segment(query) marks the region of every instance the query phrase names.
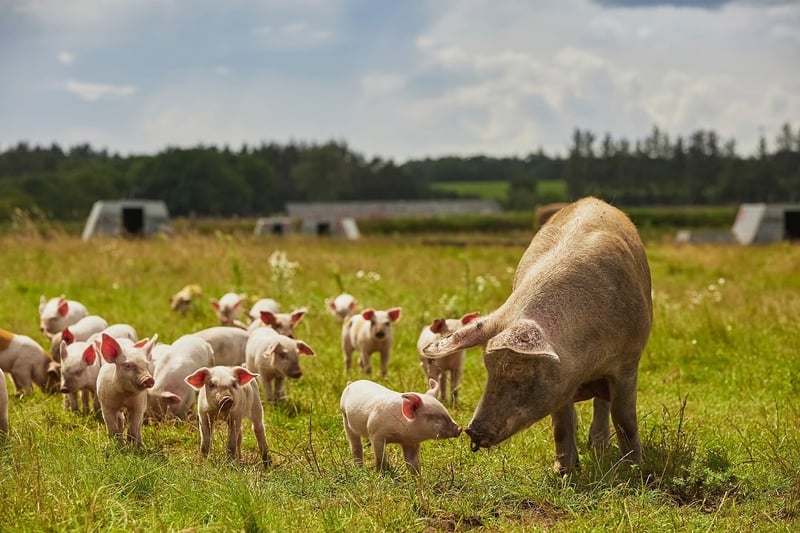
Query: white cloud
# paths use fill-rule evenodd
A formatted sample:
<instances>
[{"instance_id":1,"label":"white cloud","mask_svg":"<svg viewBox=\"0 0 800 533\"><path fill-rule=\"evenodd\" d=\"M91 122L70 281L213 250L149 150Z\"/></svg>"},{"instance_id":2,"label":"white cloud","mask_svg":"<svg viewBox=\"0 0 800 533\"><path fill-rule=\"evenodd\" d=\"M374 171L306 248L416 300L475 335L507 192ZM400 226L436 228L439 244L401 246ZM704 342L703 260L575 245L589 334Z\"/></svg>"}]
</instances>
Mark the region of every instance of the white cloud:
<instances>
[{"instance_id":1,"label":"white cloud","mask_svg":"<svg viewBox=\"0 0 800 533\"><path fill-rule=\"evenodd\" d=\"M76 57L71 53L67 51L62 51L58 54L57 58L60 63L65 65L69 65L73 63Z\"/></svg>"},{"instance_id":2,"label":"white cloud","mask_svg":"<svg viewBox=\"0 0 800 533\"><path fill-rule=\"evenodd\" d=\"M366 96L371 96L392 94L397 92L405 86L406 78L402 74L386 73L371 73L363 76L360 83L362 90Z\"/></svg>"},{"instance_id":3,"label":"white cloud","mask_svg":"<svg viewBox=\"0 0 800 533\"><path fill-rule=\"evenodd\" d=\"M109 97L123 97L132 95L137 91L136 87L131 85L117 85L87 82L82 82L74 80L69 80L64 83L63 88L68 92L75 95L84 100L92 102Z\"/></svg>"}]
</instances>

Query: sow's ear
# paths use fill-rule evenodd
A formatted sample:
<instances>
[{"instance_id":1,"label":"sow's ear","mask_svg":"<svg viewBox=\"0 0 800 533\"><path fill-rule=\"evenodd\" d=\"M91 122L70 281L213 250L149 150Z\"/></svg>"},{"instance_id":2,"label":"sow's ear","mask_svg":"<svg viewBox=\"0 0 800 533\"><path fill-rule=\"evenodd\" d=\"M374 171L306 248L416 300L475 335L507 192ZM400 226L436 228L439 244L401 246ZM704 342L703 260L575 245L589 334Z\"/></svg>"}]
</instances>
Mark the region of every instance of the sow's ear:
<instances>
[{"instance_id":1,"label":"sow's ear","mask_svg":"<svg viewBox=\"0 0 800 533\"><path fill-rule=\"evenodd\" d=\"M497 327L491 319L491 315L485 318L473 321L452 333L433 342L425 346L422 350L423 355L434 358L442 357L453 352L485 344L497 333Z\"/></svg>"},{"instance_id":2,"label":"sow's ear","mask_svg":"<svg viewBox=\"0 0 800 533\"><path fill-rule=\"evenodd\" d=\"M534 320L520 319L514 322L488 341L486 348L487 353L506 350L522 355L541 356L547 357L556 361L560 360L553 347L544 339L544 335L538 324Z\"/></svg>"}]
</instances>

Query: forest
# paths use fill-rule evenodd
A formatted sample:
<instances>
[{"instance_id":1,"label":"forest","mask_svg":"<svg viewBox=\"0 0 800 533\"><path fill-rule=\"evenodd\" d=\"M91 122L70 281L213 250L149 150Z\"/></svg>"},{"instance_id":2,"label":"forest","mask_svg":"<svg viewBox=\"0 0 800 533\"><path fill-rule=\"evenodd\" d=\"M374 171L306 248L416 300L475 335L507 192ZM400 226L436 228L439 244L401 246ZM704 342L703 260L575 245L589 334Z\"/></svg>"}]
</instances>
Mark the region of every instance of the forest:
<instances>
[{"instance_id":1,"label":"forest","mask_svg":"<svg viewBox=\"0 0 800 533\"><path fill-rule=\"evenodd\" d=\"M763 134L755 154L739 155L735 139L723 140L714 130L698 130L686 137L673 137L655 126L646 138L632 141L607 134L600 138L589 130L575 129L565 156L551 156L538 149L523 157L492 157L486 156L426 158L397 163L390 159L364 157L340 139L319 143L263 144L238 148L202 146L187 148L169 147L153 155L122 155L85 144L64 148L57 145L34 147L23 141L0 151L0 221L7 220L16 209L37 209L54 220L83 220L97 199L144 198L164 200L173 216L261 216L281 213L287 201L332 201L448 198L460 193L434 185L449 182L507 182L509 195L501 202L506 210L528 210L537 204L595 195L622 206L673 205L728 205L743 202L800 202L800 130L786 122L770 143ZM553 181L565 183L563 188L540 187Z\"/></svg>"}]
</instances>

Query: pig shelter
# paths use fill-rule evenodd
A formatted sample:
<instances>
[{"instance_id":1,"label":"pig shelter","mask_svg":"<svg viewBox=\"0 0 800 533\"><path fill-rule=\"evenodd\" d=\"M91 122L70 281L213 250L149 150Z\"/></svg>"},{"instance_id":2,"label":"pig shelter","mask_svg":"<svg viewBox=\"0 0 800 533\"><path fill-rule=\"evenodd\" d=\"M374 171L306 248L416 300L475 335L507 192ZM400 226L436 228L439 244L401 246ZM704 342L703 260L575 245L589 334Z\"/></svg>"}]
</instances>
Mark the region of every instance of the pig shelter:
<instances>
[{"instance_id":1,"label":"pig shelter","mask_svg":"<svg viewBox=\"0 0 800 533\"><path fill-rule=\"evenodd\" d=\"M777 204L757 203L745 204L740 205L732 230L735 240L741 244L763 244L787 240L800 240L800 204Z\"/></svg>"},{"instance_id":2,"label":"pig shelter","mask_svg":"<svg viewBox=\"0 0 800 533\"><path fill-rule=\"evenodd\" d=\"M165 202L158 200L129 199L125 200L101 200L95 202L85 224L82 234L82 239L87 240L94 236L115 236L144 237L171 230L169 214Z\"/></svg>"}]
</instances>

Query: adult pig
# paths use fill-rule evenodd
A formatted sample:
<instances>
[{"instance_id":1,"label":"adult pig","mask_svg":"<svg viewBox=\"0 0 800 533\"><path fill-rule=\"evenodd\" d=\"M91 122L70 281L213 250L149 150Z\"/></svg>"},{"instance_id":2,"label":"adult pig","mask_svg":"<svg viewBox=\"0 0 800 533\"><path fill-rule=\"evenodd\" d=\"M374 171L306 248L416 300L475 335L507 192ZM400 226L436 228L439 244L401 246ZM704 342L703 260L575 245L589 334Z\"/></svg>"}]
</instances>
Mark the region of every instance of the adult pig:
<instances>
[{"instance_id":1,"label":"adult pig","mask_svg":"<svg viewBox=\"0 0 800 533\"><path fill-rule=\"evenodd\" d=\"M258 328L251 334L246 347L246 367L253 372L258 373L264 386L267 402L273 403L286 397L286 378L299 379L302 373L299 363L299 355L315 355L313 349L303 341L294 339L278 334L270 328Z\"/></svg>"},{"instance_id":2,"label":"adult pig","mask_svg":"<svg viewBox=\"0 0 800 533\"><path fill-rule=\"evenodd\" d=\"M226 420L228 428L228 436L227 447L229 456L237 461L241 458L242 418L249 418L257 441L263 465L271 464L263 421L263 410L260 400L258 384L255 379L257 375L240 366L215 366L210 368L201 368L185 378L186 383L198 391L198 414L201 437L201 452L204 457L208 456L211 447L214 422L218 419Z\"/></svg>"},{"instance_id":3,"label":"adult pig","mask_svg":"<svg viewBox=\"0 0 800 533\"><path fill-rule=\"evenodd\" d=\"M154 384L147 392L153 407L152 411L158 416L164 416L171 415L181 419L186 418L195 402L195 393L191 386L185 382L185 377L202 367L214 366L214 353L208 342L193 334L189 334L181 337L171 344L171 348L154 362L153 373Z\"/></svg>"},{"instance_id":4,"label":"adult pig","mask_svg":"<svg viewBox=\"0 0 800 533\"><path fill-rule=\"evenodd\" d=\"M594 397L593 416L588 439L594 448L603 449L609 444L609 413L614 425L624 461L639 462L642 455L636 413L638 363L648 339L652 322L651 277L643 245L633 223L619 210L591 196L561 209L536 233L517 267L511 295L498 310L423 348L423 355L433 358L482 344L489 382L466 431L475 450L497 444L549 414L552 420L556 455L554 470L564 473L578 468L578 459L575 436L577 419L573 402Z\"/></svg>"},{"instance_id":5,"label":"adult pig","mask_svg":"<svg viewBox=\"0 0 800 533\"><path fill-rule=\"evenodd\" d=\"M417 347L420 360L428 378L436 380L440 385L439 398L443 403L447 398L448 374L451 382L451 401L454 406L457 399L466 356L466 350L459 350L438 358L425 357L422 353L422 349L432 342L468 324L479 317L479 312L467 313L459 319L448 319L440 318L436 319L429 325L423 328L418 339Z\"/></svg>"},{"instance_id":6,"label":"adult pig","mask_svg":"<svg viewBox=\"0 0 800 533\"><path fill-rule=\"evenodd\" d=\"M233 366L244 365L246 360L246 347L249 336L248 332L238 327L222 326L215 326L195 332L194 335L204 340L211 346L214 356L214 364L220 366Z\"/></svg>"},{"instance_id":7,"label":"adult pig","mask_svg":"<svg viewBox=\"0 0 800 533\"><path fill-rule=\"evenodd\" d=\"M141 430L147 402L146 390L154 385L154 380L148 369L148 360L158 337L155 333L151 339L145 338L134 344L130 345L126 342L121 343L105 333L98 341L100 353L107 364L101 365L97 380L97 393L103 417L109 436L121 444L125 443L124 427L125 419L124 411L127 411L127 441L135 447L141 447L142 443Z\"/></svg>"},{"instance_id":8,"label":"adult pig","mask_svg":"<svg viewBox=\"0 0 800 533\"><path fill-rule=\"evenodd\" d=\"M16 334L0 328L0 368L11 376L18 396L32 393L32 387L34 383L45 392L54 393L58 390L59 376L59 364L51 359L40 345L30 337Z\"/></svg>"},{"instance_id":9,"label":"adult pig","mask_svg":"<svg viewBox=\"0 0 800 533\"><path fill-rule=\"evenodd\" d=\"M430 390L424 394L410 392L398 393L369 380L364 380L348 383L341 396L340 403L345 432L348 438L354 460L357 465L363 464L363 450L362 439L368 438L374 451L376 468L385 470L390 467L385 453L385 444L396 443L401 444L407 469L415 475L420 471L418 454L421 442L433 439L456 438L462 430L450 416L444 406L436 398L438 383L431 379L429 383Z\"/></svg>"},{"instance_id":10,"label":"adult pig","mask_svg":"<svg viewBox=\"0 0 800 533\"><path fill-rule=\"evenodd\" d=\"M393 331L392 324L398 321L401 316L401 307L396 307L386 310L380 310L368 309L359 314L353 315L344 320L342 331L342 347L346 373L351 369L353 351L357 350L360 354L359 363L363 373L370 375L372 370L371 365L371 354L379 351L381 364L381 373L384 378L387 374L393 339Z\"/></svg>"},{"instance_id":11,"label":"adult pig","mask_svg":"<svg viewBox=\"0 0 800 533\"><path fill-rule=\"evenodd\" d=\"M68 300L62 293L59 297L48 299L43 295L40 296L39 310L40 320L40 331L49 338L62 331L64 328L77 322L82 318L88 315L86 307L79 302L72 300Z\"/></svg>"}]
</instances>

